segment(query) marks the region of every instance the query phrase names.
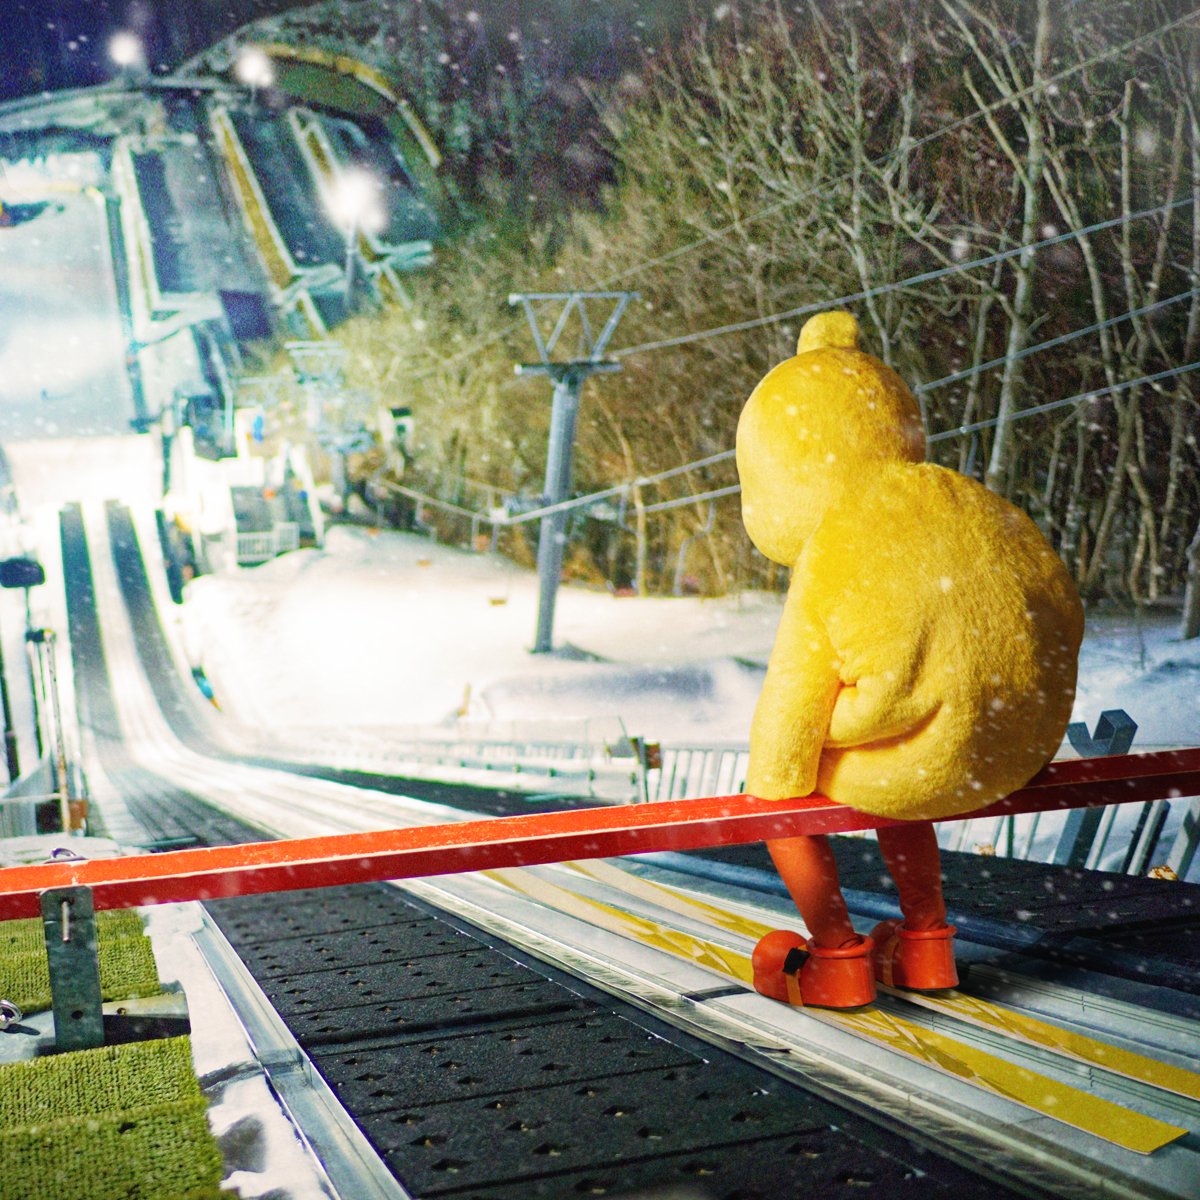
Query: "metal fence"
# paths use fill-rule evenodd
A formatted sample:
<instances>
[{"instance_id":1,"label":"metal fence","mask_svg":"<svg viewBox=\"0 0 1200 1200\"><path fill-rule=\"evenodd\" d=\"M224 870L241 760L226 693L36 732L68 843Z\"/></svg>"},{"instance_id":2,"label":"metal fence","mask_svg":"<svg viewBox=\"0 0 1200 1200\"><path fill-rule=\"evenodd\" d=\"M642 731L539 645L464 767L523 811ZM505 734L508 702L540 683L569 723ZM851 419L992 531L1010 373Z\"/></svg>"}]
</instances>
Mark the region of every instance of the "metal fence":
<instances>
[{"instance_id":1,"label":"metal fence","mask_svg":"<svg viewBox=\"0 0 1200 1200\"><path fill-rule=\"evenodd\" d=\"M646 792L650 800L664 800L703 796L736 794L744 792L749 758L748 746L738 743L715 743L706 745L663 746L658 753L662 763L659 768L648 768Z\"/></svg>"},{"instance_id":2,"label":"metal fence","mask_svg":"<svg viewBox=\"0 0 1200 1200\"><path fill-rule=\"evenodd\" d=\"M494 722L462 721L446 727L410 726L364 727L335 731L324 730L301 737L276 738L269 749L283 757L369 773L424 775L444 779L447 770L467 772L467 779L506 777L506 785L517 789L579 795L617 804L644 799L644 777L635 740L629 738L617 717L556 722Z\"/></svg>"},{"instance_id":3,"label":"metal fence","mask_svg":"<svg viewBox=\"0 0 1200 1200\"><path fill-rule=\"evenodd\" d=\"M943 849L1054 863L1059 865L1137 875L1153 872L1185 879L1195 866L1200 845L1200 798L1181 797L1138 805L1116 805L1101 809L1040 813L938 824L939 843ZM662 766L645 770L645 794L651 801L744 793L750 752L744 743L664 746L658 754Z\"/></svg>"},{"instance_id":4,"label":"metal fence","mask_svg":"<svg viewBox=\"0 0 1200 1200\"><path fill-rule=\"evenodd\" d=\"M447 768L496 785L498 775L507 776L506 786L532 791L582 795L613 803L647 802L745 793L750 750L744 742L658 745L628 735L618 718L556 722L461 722L440 729L421 726L345 730L276 744L279 755L367 772L423 774L444 779ZM1156 874L1184 879L1200 864L1200 798L1182 797L1165 801L944 823L936 825L942 849L1022 859L1135 875Z\"/></svg>"},{"instance_id":5,"label":"metal fence","mask_svg":"<svg viewBox=\"0 0 1200 1200\"><path fill-rule=\"evenodd\" d=\"M272 530L252 532L238 532L237 537L237 564L242 565L252 565L265 562L281 554L298 549L300 544L300 529L298 524L291 522L279 522Z\"/></svg>"}]
</instances>

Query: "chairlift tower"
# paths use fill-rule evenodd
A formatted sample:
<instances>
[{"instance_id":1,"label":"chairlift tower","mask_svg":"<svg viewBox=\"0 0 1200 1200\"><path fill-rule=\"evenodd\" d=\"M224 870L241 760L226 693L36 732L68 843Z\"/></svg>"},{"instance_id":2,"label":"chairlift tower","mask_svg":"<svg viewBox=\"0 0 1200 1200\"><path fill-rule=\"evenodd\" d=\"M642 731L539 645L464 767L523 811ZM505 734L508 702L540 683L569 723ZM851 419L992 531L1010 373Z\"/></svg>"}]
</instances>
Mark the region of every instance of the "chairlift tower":
<instances>
[{"instance_id":1,"label":"chairlift tower","mask_svg":"<svg viewBox=\"0 0 1200 1200\"><path fill-rule=\"evenodd\" d=\"M288 341L285 347L307 404L307 423L310 430L319 433L323 431L325 403L344 389L344 369L348 354L344 346L334 340L318 341Z\"/></svg>"},{"instance_id":2,"label":"chairlift tower","mask_svg":"<svg viewBox=\"0 0 1200 1200\"><path fill-rule=\"evenodd\" d=\"M639 294L627 291L605 292L572 291L547 293L516 293L509 295L509 304L523 306L540 359L538 363L516 364L517 375L548 375L554 386L543 504L552 510L541 518L538 547L539 603L533 653L551 652L555 602L562 569L568 512L560 506L568 499L571 483L576 423L582 383L592 374L619 372L621 365L602 356L629 302ZM573 314L579 318L581 357L565 361L555 361L551 358ZM549 336L543 338L535 305L554 303L562 305ZM609 307L609 314L597 334L588 315L588 302Z\"/></svg>"}]
</instances>

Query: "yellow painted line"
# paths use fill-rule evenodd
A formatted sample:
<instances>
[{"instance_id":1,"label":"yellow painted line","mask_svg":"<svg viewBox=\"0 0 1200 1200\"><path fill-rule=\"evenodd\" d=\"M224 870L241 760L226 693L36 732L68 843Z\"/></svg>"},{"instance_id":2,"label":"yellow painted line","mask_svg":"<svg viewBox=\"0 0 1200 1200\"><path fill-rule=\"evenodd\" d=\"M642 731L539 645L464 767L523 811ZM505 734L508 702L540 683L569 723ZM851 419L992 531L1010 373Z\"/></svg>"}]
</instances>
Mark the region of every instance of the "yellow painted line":
<instances>
[{"instance_id":1,"label":"yellow painted line","mask_svg":"<svg viewBox=\"0 0 1200 1200\"><path fill-rule=\"evenodd\" d=\"M856 1010L806 1009L811 1017L869 1038L923 1064L1136 1153L1148 1154L1185 1135L1189 1131L1131 1110L1038 1073L879 1009ZM484 873L490 878L552 908L745 983L752 980L750 957L577 894L518 869Z\"/></svg>"},{"instance_id":2,"label":"yellow painted line","mask_svg":"<svg viewBox=\"0 0 1200 1200\"><path fill-rule=\"evenodd\" d=\"M313 157L323 180L328 181L333 179L334 172L320 139L315 130L310 127L303 132L302 136L305 143Z\"/></svg>"},{"instance_id":3,"label":"yellow painted line","mask_svg":"<svg viewBox=\"0 0 1200 1200\"><path fill-rule=\"evenodd\" d=\"M960 1021L999 1032L1028 1044L1159 1089L1200 1102L1200 1074L1107 1043L1001 1005L957 991L938 993L922 993L890 988L880 988L892 995ZM597 859L593 862L568 864L575 870L684 915L697 915L720 927L756 940L773 928L693 898L669 886L643 879Z\"/></svg>"},{"instance_id":4,"label":"yellow painted line","mask_svg":"<svg viewBox=\"0 0 1200 1200\"><path fill-rule=\"evenodd\" d=\"M579 896L519 869L483 872L486 876L549 907L655 948L748 985L752 979L752 969L748 957L594 900Z\"/></svg>"},{"instance_id":5,"label":"yellow painted line","mask_svg":"<svg viewBox=\"0 0 1200 1200\"><path fill-rule=\"evenodd\" d=\"M901 992L904 999L961 1021L999 1031L1020 1041L1046 1049L1117 1075L1200 1102L1200 1075L1187 1069L1160 1062L1150 1057L1109 1045L1099 1040L960 992L942 994Z\"/></svg>"},{"instance_id":6,"label":"yellow painted line","mask_svg":"<svg viewBox=\"0 0 1200 1200\"><path fill-rule=\"evenodd\" d=\"M1187 1130L1128 1109L999 1058L987 1052L876 1009L832 1013L830 1009L819 1015L825 1019L834 1015L838 1025L880 1041L899 1052L991 1092L1136 1153L1149 1154L1186 1134Z\"/></svg>"},{"instance_id":7,"label":"yellow painted line","mask_svg":"<svg viewBox=\"0 0 1200 1200\"><path fill-rule=\"evenodd\" d=\"M331 53L314 47L299 47L278 43L268 43L259 47L270 56L303 62L354 78L363 86L374 92L394 107L425 154L431 166L435 169L441 165L442 156L428 130L420 120L407 99L397 93L391 80L374 68L349 56Z\"/></svg>"},{"instance_id":8,"label":"yellow painted line","mask_svg":"<svg viewBox=\"0 0 1200 1200\"><path fill-rule=\"evenodd\" d=\"M564 864L579 873L614 887L684 916L697 916L718 927L756 941L776 927L736 915L718 906L699 900L679 891L632 874L601 860L590 860Z\"/></svg>"},{"instance_id":9,"label":"yellow painted line","mask_svg":"<svg viewBox=\"0 0 1200 1200\"><path fill-rule=\"evenodd\" d=\"M230 178L256 245L272 280L281 289L287 289L295 275L278 245L271 229L271 219L253 181L253 170L244 154L232 124L224 114L217 113L213 121L221 157L229 171Z\"/></svg>"}]
</instances>

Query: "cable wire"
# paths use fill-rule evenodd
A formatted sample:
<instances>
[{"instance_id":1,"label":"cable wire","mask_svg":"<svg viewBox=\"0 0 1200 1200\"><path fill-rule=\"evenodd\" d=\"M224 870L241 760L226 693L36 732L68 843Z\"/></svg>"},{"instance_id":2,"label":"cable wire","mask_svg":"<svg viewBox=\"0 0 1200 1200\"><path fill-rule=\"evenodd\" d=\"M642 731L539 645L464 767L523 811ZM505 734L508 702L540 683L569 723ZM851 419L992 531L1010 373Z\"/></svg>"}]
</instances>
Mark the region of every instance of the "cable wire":
<instances>
[{"instance_id":1,"label":"cable wire","mask_svg":"<svg viewBox=\"0 0 1200 1200\"><path fill-rule=\"evenodd\" d=\"M1124 53L1146 42L1155 40L1200 16L1200 8L1147 33L1139 35L1118 46L1102 52L1013 93L922 137L868 161L867 166L885 168L902 154L909 154L990 114L1000 111L1026 96L1060 82L1099 63ZM607 278L597 287L608 288L632 275L666 264L701 247L712 243L738 229L817 196L828 189L852 178L854 171L850 170L831 180L826 180L788 199L779 201L663 254L630 267Z\"/></svg>"},{"instance_id":2,"label":"cable wire","mask_svg":"<svg viewBox=\"0 0 1200 1200\"><path fill-rule=\"evenodd\" d=\"M699 460L681 465L651 476L642 477L581 497L577 497L535 509L510 517L499 523L508 525L522 523L582 507L587 507L630 491L657 483L663 480L732 458L736 452L733 448Z\"/></svg>"},{"instance_id":3,"label":"cable wire","mask_svg":"<svg viewBox=\"0 0 1200 1200\"><path fill-rule=\"evenodd\" d=\"M926 443L932 444L994 427L1006 421L1010 423L1140 386L1184 375L1200 369L1200 360L1191 363L1110 385L1018 411L1005 417L996 417L951 429L929 436ZM685 464L659 476L649 477L528 513L496 523L516 524L558 511L591 506L601 500L670 475L678 475L698 464ZM645 506L643 511L649 514L739 493L742 485L734 484L692 496L681 497ZM700 461L705 465L732 457L736 451L729 450Z\"/></svg>"},{"instance_id":4,"label":"cable wire","mask_svg":"<svg viewBox=\"0 0 1200 1200\"><path fill-rule=\"evenodd\" d=\"M1194 204L1194 198L1190 196L1166 204L1113 218L1001 251L967 262L934 269L885 284L832 299L813 302L779 313L636 345L615 352L611 357L619 359L633 355L701 341L737 332L743 332L800 316L871 299L877 296L1010 259L1029 251L1036 251L1073 239Z\"/></svg>"},{"instance_id":5,"label":"cable wire","mask_svg":"<svg viewBox=\"0 0 1200 1200\"><path fill-rule=\"evenodd\" d=\"M925 394L943 386L963 380L1010 361L1020 360L1038 352L1061 345L1136 317L1149 314L1197 295L1197 289L1191 288L1185 291L1143 307L1125 312L1089 326L1028 346L1011 355L1005 355L957 372L926 384L919 385L913 389L915 394Z\"/></svg>"},{"instance_id":6,"label":"cable wire","mask_svg":"<svg viewBox=\"0 0 1200 1200\"><path fill-rule=\"evenodd\" d=\"M1122 391L1144 384L1151 384L1164 379L1176 377L1200 369L1200 361L1096 389L1092 389L1074 396L1020 410L1005 417L998 417L962 426L930 436L926 440L930 444L996 426L1007 421L1011 422Z\"/></svg>"}]
</instances>

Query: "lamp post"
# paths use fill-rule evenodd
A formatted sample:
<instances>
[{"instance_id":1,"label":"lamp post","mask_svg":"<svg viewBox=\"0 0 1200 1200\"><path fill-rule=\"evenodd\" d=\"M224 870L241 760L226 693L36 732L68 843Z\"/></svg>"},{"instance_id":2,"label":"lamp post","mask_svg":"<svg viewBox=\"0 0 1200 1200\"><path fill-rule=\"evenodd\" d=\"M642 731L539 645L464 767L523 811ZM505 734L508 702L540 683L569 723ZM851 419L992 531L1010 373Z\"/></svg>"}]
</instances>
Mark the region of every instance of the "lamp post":
<instances>
[{"instance_id":1,"label":"lamp post","mask_svg":"<svg viewBox=\"0 0 1200 1200\"><path fill-rule=\"evenodd\" d=\"M55 773L57 777L59 803L64 833L74 832L77 825L72 809L69 784L64 731L56 670L55 651L56 633L51 629L27 630L26 640L37 648L40 657L46 667L49 684L55 739Z\"/></svg>"},{"instance_id":2,"label":"lamp post","mask_svg":"<svg viewBox=\"0 0 1200 1200\"><path fill-rule=\"evenodd\" d=\"M329 194L328 207L335 222L345 230L346 240L345 279L345 296L347 307L351 304L353 292L353 277L355 248L360 232L379 233L386 225L386 212L383 201L381 181L369 172L360 168L349 168L339 174Z\"/></svg>"},{"instance_id":3,"label":"lamp post","mask_svg":"<svg viewBox=\"0 0 1200 1200\"><path fill-rule=\"evenodd\" d=\"M45 583L45 575L41 564L27 556L0 560L0 589L20 588L25 590L27 630L29 625L29 588ZM0 708L3 718L3 735L6 763L10 782L15 782L20 772L16 736L13 720L2 648L0 648ZM36 721L36 691L34 699Z\"/></svg>"},{"instance_id":4,"label":"lamp post","mask_svg":"<svg viewBox=\"0 0 1200 1200\"><path fill-rule=\"evenodd\" d=\"M260 47L250 46L243 49L237 59L234 70L238 80L251 89L251 107L256 108L258 89L268 87L274 82L274 69L270 57Z\"/></svg>"}]
</instances>

